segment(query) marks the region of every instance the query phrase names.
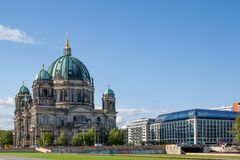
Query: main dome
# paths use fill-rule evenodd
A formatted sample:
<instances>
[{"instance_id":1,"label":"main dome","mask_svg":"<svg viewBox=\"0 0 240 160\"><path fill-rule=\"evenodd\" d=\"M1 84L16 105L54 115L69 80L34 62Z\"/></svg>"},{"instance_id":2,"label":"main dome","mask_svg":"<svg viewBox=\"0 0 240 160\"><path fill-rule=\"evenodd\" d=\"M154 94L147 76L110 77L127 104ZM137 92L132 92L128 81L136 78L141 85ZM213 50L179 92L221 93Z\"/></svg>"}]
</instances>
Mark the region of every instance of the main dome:
<instances>
[{"instance_id":1,"label":"main dome","mask_svg":"<svg viewBox=\"0 0 240 160\"><path fill-rule=\"evenodd\" d=\"M66 44L64 50L64 55L60 57L51 64L48 70L48 72L52 77L53 78L61 78L65 80L74 80L91 81L91 78L89 73L85 65L79 60L71 55L71 49L69 45L68 39L67 37Z\"/></svg>"}]
</instances>

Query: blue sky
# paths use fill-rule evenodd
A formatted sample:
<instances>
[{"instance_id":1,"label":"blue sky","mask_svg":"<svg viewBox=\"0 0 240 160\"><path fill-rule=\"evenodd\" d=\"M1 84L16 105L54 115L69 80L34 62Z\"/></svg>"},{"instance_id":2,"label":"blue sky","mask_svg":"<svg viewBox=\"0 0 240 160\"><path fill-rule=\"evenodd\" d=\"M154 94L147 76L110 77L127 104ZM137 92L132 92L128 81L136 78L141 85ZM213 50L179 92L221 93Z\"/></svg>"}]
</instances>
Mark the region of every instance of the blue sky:
<instances>
[{"instance_id":1,"label":"blue sky","mask_svg":"<svg viewBox=\"0 0 240 160\"><path fill-rule=\"evenodd\" d=\"M95 101L96 107L101 107L101 96L108 84L115 91L119 113L118 122L119 126L125 125L131 120L142 117L156 117L158 114L192 108L209 108L219 106L230 105L236 101L240 101L240 76L239 72L240 46L240 1L227 1L181 0L151 1L143 0L99 1L95 0L83 1L32 1L28 0L20 1L9 1L1 1L0 20L0 49L1 61L0 106L3 110L0 115L0 127L7 129L12 129L12 117L14 105L13 99L23 81L30 89L35 76L43 64L47 67L57 58L63 54L66 32L68 32L73 55L81 60L87 67L91 75L95 80Z\"/></svg>"}]
</instances>

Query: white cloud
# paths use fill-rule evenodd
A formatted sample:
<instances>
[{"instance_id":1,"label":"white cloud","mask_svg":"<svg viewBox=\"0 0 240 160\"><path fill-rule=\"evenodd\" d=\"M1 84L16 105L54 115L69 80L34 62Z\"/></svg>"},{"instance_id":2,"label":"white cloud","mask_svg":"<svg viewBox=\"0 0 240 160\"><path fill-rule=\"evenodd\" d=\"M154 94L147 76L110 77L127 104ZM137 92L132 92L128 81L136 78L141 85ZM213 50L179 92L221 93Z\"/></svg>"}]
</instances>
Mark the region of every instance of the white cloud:
<instances>
[{"instance_id":1,"label":"white cloud","mask_svg":"<svg viewBox=\"0 0 240 160\"><path fill-rule=\"evenodd\" d=\"M12 115L10 114L1 113L0 116L0 130L12 130L13 128L13 113Z\"/></svg>"},{"instance_id":2,"label":"white cloud","mask_svg":"<svg viewBox=\"0 0 240 160\"><path fill-rule=\"evenodd\" d=\"M5 106L14 105L14 99L10 97L6 97L8 98L0 99L0 106Z\"/></svg>"},{"instance_id":3,"label":"white cloud","mask_svg":"<svg viewBox=\"0 0 240 160\"><path fill-rule=\"evenodd\" d=\"M117 116L116 123L119 124L123 123L123 119L122 116L118 115L120 116Z\"/></svg>"},{"instance_id":4,"label":"white cloud","mask_svg":"<svg viewBox=\"0 0 240 160\"><path fill-rule=\"evenodd\" d=\"M14 107L15 109L14 104L14 98L9 97L5 97L7 98L0 99L0 110L1 108L0 117L0 130L12 130L13 128L13 123Z\"/></svg>"},{"instance_id":5,"label":"white cloud","mask_svg":"<svg viewBox=\"0 0 240 160\"><path fill-rule=\"evenodd\" d=\"M20 30L16 28L11 28L0 24L0 40L5 40L10 41L23 43L30 44L34 44L35 42L35 41L32 37L28 36L25 32Z\"/></svg>"},{"instance_id":6,"label":"white cloud","mask_svg":"<svg viewBox=\"0 0 240 160\"><path fill-rule=\"evenodd\" d=\"M145 110L143 109L120 109L117 111L123 114L127 114L129 116L136 116L140 114Z\"/></svg>"},{"instance_id":7,"label":"white cloud","mask_svg":"<svg viewBox=\"0 0 240 160\"><path fill-rule=\"evenodd\" d=\"M156 118L158 114L166 113L166 111L162 110L154 109L154 110L142 108L120 108L116 110L118 111L117 119L117 126L123 128L125 127L132 122L132 121L137 120L141 118Z\"/></svg>"}]
</instances>

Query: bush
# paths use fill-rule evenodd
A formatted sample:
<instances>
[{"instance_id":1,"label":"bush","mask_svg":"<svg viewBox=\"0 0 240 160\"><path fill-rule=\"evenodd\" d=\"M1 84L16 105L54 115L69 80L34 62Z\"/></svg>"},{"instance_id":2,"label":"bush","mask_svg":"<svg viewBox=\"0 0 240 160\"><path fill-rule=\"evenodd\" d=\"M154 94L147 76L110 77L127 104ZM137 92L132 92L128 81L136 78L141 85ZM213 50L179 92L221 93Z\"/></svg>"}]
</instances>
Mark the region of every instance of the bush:
<instances>
[{"instance_id":1,"label":"bush","mask_svg":"<svg viewBox=\"0 0 240 160\"><path fill-rule=\"evenodd\" d=\"M68 143L67 137L65 135L63 131L57 139L57 145L62 146L66 146Z\"/></svg>"},{"instance_id":2,"label":"bush","mask_svg":"<svg viewBox=\"0 0 240 160\"><path fill-rule=\"evenodd\" d=\"M123 133L120 129L114 128L110 130L108 134L107 140L107 144L110 145L123 145L124 143L124 135Z\"/></svg>"},{"instance_id":3,"label":"bush","mask_svg":"<svg viewBox=\"0 0 240 160\"><path fill-rule=\"evenodd\" d=\"M38 141L38 145L42 147L46 147L54 145L53 144L54 139L53 138L53 134L49 132L46 132L42 133Z\"/></svg>"}]
</instances>

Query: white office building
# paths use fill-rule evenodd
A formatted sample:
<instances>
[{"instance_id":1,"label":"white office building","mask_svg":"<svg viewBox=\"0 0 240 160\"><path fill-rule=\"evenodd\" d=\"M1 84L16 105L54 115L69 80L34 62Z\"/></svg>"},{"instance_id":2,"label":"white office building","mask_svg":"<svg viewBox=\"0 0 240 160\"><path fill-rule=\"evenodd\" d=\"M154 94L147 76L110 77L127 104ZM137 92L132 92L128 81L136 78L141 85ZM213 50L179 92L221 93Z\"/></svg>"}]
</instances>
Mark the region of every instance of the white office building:
<instances>
[{"instance_id":1,"label":"white office building","mask_svg":"<svg viewBox=\"0 0 240 160\"><path fill-rule=\"evenodd\" d=\"M129 144L140 145L144 143L149 143L150 141L150 136L151 138L150 131L150 125L154 123L155 121L155 119L146 118L142 118L142 119L134 121L129 125L127 126L128 130L128 142Z\"/></svg>"}]
</instances>

